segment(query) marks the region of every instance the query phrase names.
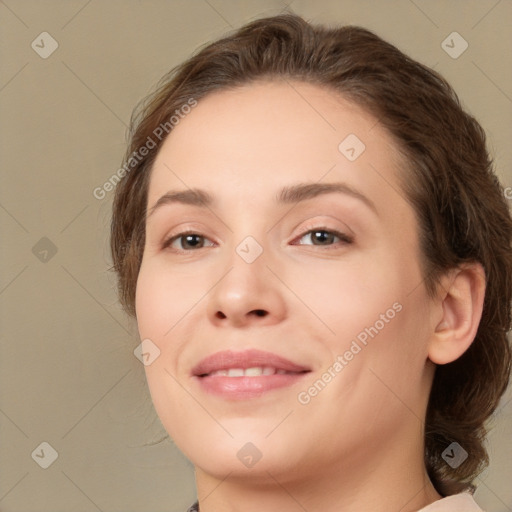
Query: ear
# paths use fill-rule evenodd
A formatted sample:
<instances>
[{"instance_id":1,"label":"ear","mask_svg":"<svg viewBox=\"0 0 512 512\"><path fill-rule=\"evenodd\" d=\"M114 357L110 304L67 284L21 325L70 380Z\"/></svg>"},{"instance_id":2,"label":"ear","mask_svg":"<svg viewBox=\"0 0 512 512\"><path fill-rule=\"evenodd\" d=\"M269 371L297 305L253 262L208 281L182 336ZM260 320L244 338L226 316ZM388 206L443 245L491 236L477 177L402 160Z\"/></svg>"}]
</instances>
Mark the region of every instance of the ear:
<instances>
[{"instance_id":1,"label":"ear","mask_svg":"<svg viewBox=\"0 0 512 512\"><path fill-rule=\"evenodd\" d=\"M440 312L435 321L436 325L428 346L428 356L431 361L437 364L446 364L456 360L467 350L475 338L482 314L486 286L484 269L480 263L471 263L462 266L450 272L442 278L440 285Z\"/></svg>"}]
</instances>

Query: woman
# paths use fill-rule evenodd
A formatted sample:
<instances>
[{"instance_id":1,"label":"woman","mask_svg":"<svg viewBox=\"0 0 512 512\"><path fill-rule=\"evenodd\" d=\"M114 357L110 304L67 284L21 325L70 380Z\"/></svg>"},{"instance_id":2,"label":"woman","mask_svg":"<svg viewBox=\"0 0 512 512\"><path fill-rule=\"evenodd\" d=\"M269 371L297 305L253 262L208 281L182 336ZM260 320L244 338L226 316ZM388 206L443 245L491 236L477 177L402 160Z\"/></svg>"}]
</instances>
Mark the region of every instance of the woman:
<instances>
[{"instance_id":1,"label":"woman","mask_svg":"<svg viewBox=\"0 0 512 512\"><path fill-rule=\"evenodd\" d=\"M194 465L199 502L189 509L204 512L272 510L291 511L477 511L472 482L488 461L484 445L485 421L493 412L509 381L511 353L506 336L511 323L512 257L512 220L485 146L485 136L479 124L461 108L452 88L439 76L367 30L356 27L327 28L313 25L292 14L253 21L233 34L207 46L168 75L132 121L131 138L113 208L111 244L121 303L137 320L143 348L147 380L155 408L169 435Z\"/></svg>"}]
</instances>

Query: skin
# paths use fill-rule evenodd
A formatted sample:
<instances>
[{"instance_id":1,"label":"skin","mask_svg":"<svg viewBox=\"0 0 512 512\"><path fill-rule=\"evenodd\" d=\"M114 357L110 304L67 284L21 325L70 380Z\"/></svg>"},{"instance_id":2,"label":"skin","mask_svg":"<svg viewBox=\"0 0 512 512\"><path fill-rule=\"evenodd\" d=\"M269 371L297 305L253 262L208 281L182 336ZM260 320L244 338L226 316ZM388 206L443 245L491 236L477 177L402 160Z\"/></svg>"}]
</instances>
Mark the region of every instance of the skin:
<instances>
[{"instance_id":1,"label":"skin","mask_svg":"<svg viewBox=\"0 0 512 512\"><path fill-rule=\"evenodd\" d=\"M309 84L279 81L257 83L208 95L175 127L161 147L153 168L148 195L148 210L169 190L205 189L217 199L210 208L174 203L160 206L147 217L145 249L137 284L136 307L140 339L150 339L160 350L160 356L145 369L152 400L165 429L194 465L201 512L280 510L286 512L305 510L343 511L415 511L440 498L427 477L423 461L424 416L436 364L448 363L463 354L475 336L483 302L484 284L482 268L470 265L445 275L437 298L428 298L421 271L417 221L413 209L404 198L398 179L402 160L391 137L371 115L332 91ZM191 376L191 368L206 356L221 350L242 350L251 348L273 352L312 369L300 382L245 401L236 401L205 393ZM297 396L316 382L366 327L373 326L396 302L403 307L308 404L299 403ZM331 193L288 205L277 205L273 199L282 187L300 183L346 183L371 200L376 210L349 194ZM351 162L337 148L348 134L356 134L367 148ZM249 235L264 249L252 264L241 258L235 248ZM248 469L236 454L249 441L261 452L261 459ZM312 232L321 228L352 235L351 244L334 237L322 245ZM201 236L192 247L183 236L164 249L165 240L188 229Z\"/></svg>"}]
</instances>

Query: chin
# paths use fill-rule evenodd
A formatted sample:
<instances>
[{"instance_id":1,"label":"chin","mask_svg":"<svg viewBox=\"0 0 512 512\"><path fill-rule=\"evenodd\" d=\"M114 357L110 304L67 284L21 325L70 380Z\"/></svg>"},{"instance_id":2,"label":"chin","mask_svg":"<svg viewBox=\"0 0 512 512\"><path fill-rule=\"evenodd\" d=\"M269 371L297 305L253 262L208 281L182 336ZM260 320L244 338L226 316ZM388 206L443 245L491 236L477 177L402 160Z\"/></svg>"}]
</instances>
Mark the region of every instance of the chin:
<instances>
[{"instance_id":1,"label":"chin","mask_svg":"<svg viewBox=\"0 0 512 512\"><path fill-rule=\"evenodd\" d=\"M303 462L301 455L296 448L299 443L290 438L286 439L275 432L268 438L269 429L261 429L263 433L259 433L257 429L252 428L252 434L248 434L248 429L230 430L233 439L223 431L222 435L204 437L204 431L201 438L192 443L193 436L188 437L186 443L180 443L178 439L176 444L195 467L200 469L206 473L222 480L229 474L230 478L251 478L251 482L264 484L269 482L269 473L276 478L285 478L293 473Z\"/></svg>"},{"instance_id":2,"label":"chin","mask_svg":"<svg viewBox=\"0 0 512 512\"><path fill-rule=\"evenodd\" d=\"M251 484L258 484L263 485L268 484L271 479L271 474L274 478L283 479L279 475L288 475L292 469L288 464L284 465L283 461L269 460L268 456L263 455L260 459L251 461L248 457L244 463L231 453L215 452L206 456L202 454L193 459L189 459L195 467L200 469L204 472L220 480L224 479L229 475L229 480L238 479L243 480L249 478L251 479Z\"/></svg>"}]
</instances>

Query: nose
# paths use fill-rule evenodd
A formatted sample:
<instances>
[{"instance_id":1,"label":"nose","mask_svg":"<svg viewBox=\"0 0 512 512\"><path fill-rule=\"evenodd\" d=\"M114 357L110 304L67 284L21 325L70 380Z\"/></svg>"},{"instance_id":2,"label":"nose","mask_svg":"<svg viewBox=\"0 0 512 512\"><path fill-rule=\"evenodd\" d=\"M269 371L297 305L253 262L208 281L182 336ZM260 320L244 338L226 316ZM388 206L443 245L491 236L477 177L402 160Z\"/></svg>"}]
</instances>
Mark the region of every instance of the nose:
<instances>
[{"instance_id":1,"label":"nose","mask_svg":"<svg viewBox=\"0 0 512 512\"><path fill-rule=\"evenodd\" d=\"M248 262L234 250L226 265L226 269L219 281L213 287L209 295L208 314L210 321L220 327L230 327L269 326L281 322L286 316L286 306L282 282L275 276L279 274L275 267L271 269L267 266L270 262L265 250L252 262Z\"/></svg>"}]
</instances>

